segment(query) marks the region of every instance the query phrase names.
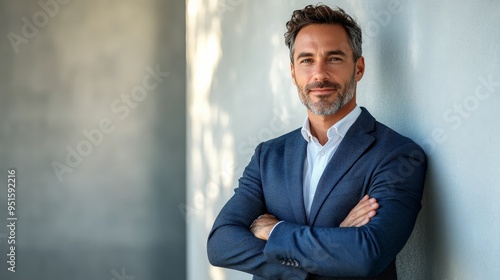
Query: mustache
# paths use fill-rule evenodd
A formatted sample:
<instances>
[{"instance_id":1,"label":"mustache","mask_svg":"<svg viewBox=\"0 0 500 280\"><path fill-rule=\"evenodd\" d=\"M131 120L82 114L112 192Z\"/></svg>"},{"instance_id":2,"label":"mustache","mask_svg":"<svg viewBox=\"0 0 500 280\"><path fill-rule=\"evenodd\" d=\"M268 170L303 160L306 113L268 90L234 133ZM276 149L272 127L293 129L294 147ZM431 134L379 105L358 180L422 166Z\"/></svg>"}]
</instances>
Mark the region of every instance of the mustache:
<instances>
[{"instance_id":1,"label":"mustache","mask_svg":"<svg viewBox=\"0 0 500 280\"><path fill-rule=\"evenodd\" d=\"M339 90L341 87L341 85L339 83L327 81L322 81L320 82L316 82L308 84L304 88L306 92L309 92L311 89L316 88L331 88L335 90Z\"/></svg>"}]
</instances>

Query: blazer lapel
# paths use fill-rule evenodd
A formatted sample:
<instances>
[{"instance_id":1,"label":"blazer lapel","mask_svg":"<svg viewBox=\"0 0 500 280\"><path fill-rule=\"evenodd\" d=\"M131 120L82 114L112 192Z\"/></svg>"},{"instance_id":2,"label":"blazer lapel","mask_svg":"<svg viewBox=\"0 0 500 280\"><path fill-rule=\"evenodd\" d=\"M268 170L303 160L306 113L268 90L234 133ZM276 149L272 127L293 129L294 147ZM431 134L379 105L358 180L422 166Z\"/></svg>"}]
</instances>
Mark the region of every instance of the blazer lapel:
<instances>
[{"instance_id":1,"label":"blazer lapel","mask_svg":"<svg viewBox=\"0 0 500 280\"><path fill-rule=\"evenodd\" d=\"M307 220L305 211L303 195L303 185L304 165L306 154L307 142L303 138L299 129L298 132L288 139L285 145L284 156L285 183L287 188L289 197L294 215L298 224L307 224Z\"/></svg>"},{"instance_id":2,"label":"blazer lapel","mask_svg":"<svg viewBox=\"0 0 500 280\"><path fill-rule=\"evenodd\" d=\"M309 219L309 225L313 225L323 204L340 179L345 175L356 161L363 153L375 140L375 138L367 133L374 130L375 120L363 107L363 111L356 121L349 130L340 144L337 150L330 161L327 165L319 181L316 192L314 196Z\"/></svg>"}]
</instances>

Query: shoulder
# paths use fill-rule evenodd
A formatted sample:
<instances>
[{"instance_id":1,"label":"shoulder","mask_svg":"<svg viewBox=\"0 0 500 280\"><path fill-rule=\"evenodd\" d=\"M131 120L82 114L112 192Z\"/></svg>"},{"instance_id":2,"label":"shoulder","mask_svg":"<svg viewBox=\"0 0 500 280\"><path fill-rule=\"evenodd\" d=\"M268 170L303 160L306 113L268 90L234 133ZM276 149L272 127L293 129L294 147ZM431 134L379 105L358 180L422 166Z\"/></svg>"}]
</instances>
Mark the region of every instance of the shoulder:
<instances>
[{"instance_id":1,"label":"shoulder","mask_svg":"<svg viewBox=\"0 0 500 280\"><path fill-rule=\"evenodd\" d=\"M288 142L300 142L301 140L305 141L302 136L301 132L301 128L298 128L294 130L282 135L272 139L265 141L260 144L261 145L263 149L270 149L268 148L275 149L280 147L284 147L286 146Z\"/></svg>"},{"instance_id":2,"label":"shoulder","mask_svg":"<svg viewBox=\"0 0 500 280\"><path fill-rule=\"evenodd\" d=\"M411 139L403 135L384 124L377 121L375 122L375 126L376 136L378 141L382 141L388 145L392 146L393 145L400 146L406 144L412 144L410 143L417 144Z\"/></svg>"},{"instance_id":3,"label":"shoulder","mask_svg":"<svg viewBox=\"0 0 500 280\"><path fill-rule=\"evenodd\" d=\"M255 148L255 155L259 158L272 158L276 159L276 157L281 158L285 156L285 151L297 151L306 146L307 142L303 137L301 133L301 128L299 128L282 135L272 139L262 142Z\"/></svg>"},{"instance_id":4,"label":"shoulder","mask_svg":"<svg viewBox=\"0 0 500 280\"><path fill-rule=\"evenodd\" d=\"M424 150L415 142L412 139L397 132L388 126L377 121L375 121L375 128L376 146L379 152L386 155L387 158L390 154L403 155L408 155L419 158L425 160L426 156Z\"/></svg>"},{"instance_id":5,"label":"shoulder","mask_svg":"<svg viewBox=\"0 0 500 280\"><path fill-rule=\"evenodd\" d=\"M420 146L411 139L401 134L384 124L378 121L363 107L363 111L357 121L359 123L358 128L367 132L375 138L375 146L379 149L385 152L389 153L396 150L418 150L424 153Z\"/></svg>"}]
</instances>

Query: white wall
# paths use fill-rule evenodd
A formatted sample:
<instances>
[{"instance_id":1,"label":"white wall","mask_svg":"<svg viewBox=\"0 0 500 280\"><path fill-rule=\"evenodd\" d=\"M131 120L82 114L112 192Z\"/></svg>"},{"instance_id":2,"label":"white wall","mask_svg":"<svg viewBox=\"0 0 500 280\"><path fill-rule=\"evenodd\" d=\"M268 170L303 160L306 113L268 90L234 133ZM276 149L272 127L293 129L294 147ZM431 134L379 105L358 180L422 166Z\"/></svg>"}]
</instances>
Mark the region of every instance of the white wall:
<instances>
[{"instance_id":1,"label":"white wall","mask_svg":"<svg viewBox=\"0 0 500 280\"><path fill-rule=\"evenodd\" d=\"M401 279L497 279L500 274L500 222L500 192L498 167L500 163L500 131L495 121L500 115L500 40L499 1L388 1L366 0L362 1L322 1L330 5L338 5L357 18L364 31L364 52L367 68L365 76L358 86L358 104L367 107L377 119L422 145L426 151L430 162L422 210L412 237L399 257L398 264ZM257 143L301 126L305 113L290 79L288 53L283 41L284 25L293 11L311 3L306 1L187 0L188 69L188 199L187 203L188 233L188 275L191 280L207 279L218 280L251 279L247 274L212 267L207 263L205 246L207 235L217 213L231 194Z\"/></svg>"}]
</instances>

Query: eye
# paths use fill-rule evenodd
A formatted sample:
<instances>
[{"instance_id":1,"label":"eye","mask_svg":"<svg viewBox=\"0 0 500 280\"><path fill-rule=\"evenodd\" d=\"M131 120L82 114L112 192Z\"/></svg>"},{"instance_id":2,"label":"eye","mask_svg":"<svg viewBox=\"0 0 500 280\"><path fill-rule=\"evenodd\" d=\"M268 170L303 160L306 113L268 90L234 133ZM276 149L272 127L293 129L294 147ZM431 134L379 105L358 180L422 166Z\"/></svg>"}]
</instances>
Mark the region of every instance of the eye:
<instances>
[{"instance_id":1,"label":"eye","mask_svg":"<svg viewBox=\"0 0 500 280\"><path fill-rule=\"evenodd\" d=\"M338 62L343 60L339 57L330 57L329 60L331 62Z\"/></svg>"},{"instance_id":2,"label":"eye","mask_svg":"<svg viewBox=\"0 0 500 280\"><path fill-rule=\"evenodd\" d=\"M312 63L312 59L308 58L304 59L299 62L302 64L307 64Z\"/></svg>"}]
</instances>

